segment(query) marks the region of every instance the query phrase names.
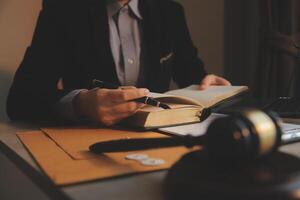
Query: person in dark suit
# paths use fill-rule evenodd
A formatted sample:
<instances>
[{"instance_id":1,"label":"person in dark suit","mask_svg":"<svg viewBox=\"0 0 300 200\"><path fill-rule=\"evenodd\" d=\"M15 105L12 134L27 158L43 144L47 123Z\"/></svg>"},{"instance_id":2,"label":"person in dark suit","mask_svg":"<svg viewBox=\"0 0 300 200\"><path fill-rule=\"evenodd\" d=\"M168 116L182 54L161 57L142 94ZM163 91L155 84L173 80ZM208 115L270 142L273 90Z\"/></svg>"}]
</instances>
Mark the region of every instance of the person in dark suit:
<instances>
[{"instance_id":1,"label":"person in dark suit","mask_svg":"<svg viewBox=\"0 0 300 200\"><path fill-rule=\"evenodd\" d=\"M112 125L135 113L143 105L129 100L145 96L151 91L156 92L164 92L168 90L171 78L182 88L192 84L200 84L199 89L204 89L211 85L231 85L228 81L215 75L207 74L202 61L197 57L197 51L192 42L186 22L182 5L170 0L64 0L56 2L49 2L41 11L31 45L27 50L20 66L16 73L7 101L7 114L13 120L51 120L59 118L66 120L93 119L105 125ZM90 89L90 84L93 79L101 80L122 86L118 89Z\"/></svg>"}]
</instances>

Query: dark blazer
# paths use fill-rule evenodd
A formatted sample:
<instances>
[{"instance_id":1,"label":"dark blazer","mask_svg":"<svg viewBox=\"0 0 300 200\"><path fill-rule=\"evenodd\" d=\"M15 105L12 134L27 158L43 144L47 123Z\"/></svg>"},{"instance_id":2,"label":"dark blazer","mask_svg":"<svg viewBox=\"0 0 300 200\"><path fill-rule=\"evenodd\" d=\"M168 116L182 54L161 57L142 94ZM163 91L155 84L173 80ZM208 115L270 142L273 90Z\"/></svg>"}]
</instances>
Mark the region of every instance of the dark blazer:
<instances>
[{"instance_id":1,"label":"dark blazer","mask_svg":"<svg viewBox=\"0 0 300 200\"><path fill-rule=\"evenodd\" d=\"M31 45L27 50L23 60L16 74L8 96L7 105L8 116L13 120L47 120L56 118L52 109L62 96L75 89L88 88L93 78L119 84L115 70L115 66L110 47L109 38L109 29L105 1L101 0L62 0L57 3L49 3L41 11ZM206 74L202 62L197 55L197 51L192 42L186 22L182 6L170 0L140 0L140 11L143 17L142 26L146 52L147 66L145 70L146 77L141 86L146 87L155 92L163 92L168 90L171 77L173 77L176 83L181 87L199 83ZM59 91L57 84L61 77L63 81L64 89Z\"/></svg>"}]
</instances>

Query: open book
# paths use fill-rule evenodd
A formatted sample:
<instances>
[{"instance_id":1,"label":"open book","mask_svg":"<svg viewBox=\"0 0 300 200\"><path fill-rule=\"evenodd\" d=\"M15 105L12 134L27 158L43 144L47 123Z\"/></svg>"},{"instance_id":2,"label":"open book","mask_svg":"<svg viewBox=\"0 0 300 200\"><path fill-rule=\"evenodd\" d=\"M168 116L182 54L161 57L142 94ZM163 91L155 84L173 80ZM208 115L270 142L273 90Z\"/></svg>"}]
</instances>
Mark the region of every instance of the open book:
<instances>
[{"instance_id":1,"label":"open book","mask_svg":"<svg viewBox=\"0 0 300 200\"><path fill-rule=\"evenodd\" d=\"M163 94L155 93L151 93L149 96L154 98L163 103L169 105L172 109L164 109L157 107L150 106L146 105L133 116L127 119L125 123L129 125L146 129L156 128L170 126L192 123L200 122L204 113L205 108L209 108L223 101L239 94L249 89L247 86L212 86L207 89L201 92L198 85L193 85L186 88L181 89L177 90L173 90Z\"/></svg>"}]
</instances>

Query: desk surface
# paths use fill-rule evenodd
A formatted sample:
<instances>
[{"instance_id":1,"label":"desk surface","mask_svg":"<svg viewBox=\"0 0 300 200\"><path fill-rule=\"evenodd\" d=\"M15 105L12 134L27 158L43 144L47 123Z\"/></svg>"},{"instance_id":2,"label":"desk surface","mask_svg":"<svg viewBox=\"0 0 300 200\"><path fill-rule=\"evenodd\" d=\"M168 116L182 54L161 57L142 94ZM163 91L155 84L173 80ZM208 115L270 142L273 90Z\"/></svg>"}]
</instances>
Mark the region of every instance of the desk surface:
<instances>
[{"instance_id":1,"label":"desk surface","mask_svg":"<svg viewBox=\"0 0 300 200\"><path fill-rule=\"evenodd\" d=\"M107 200L112 199L132 200L137 199L141 200L154 199L158 200L163 199L162 186L166 174L165 170L160 172L155 172L146 174L129 176L121 178L117 178L76 185L72 186L62 187L62 191L66 193L72 199L96 200L103 199ZM15 133L20 131L37 130L38 126L24 123L12 123L0 122L0 140L6 144L38 171L41 171L30 155L18 139ZM300 144L294 144L281 147L280 151L288 153L300 157ZM0 179L0 184L0 185L5 183L1 182L6 180ZM22 184L17 181L13 184ZM0 164L1 162L1 156L0 158Z\"/></svg>"},{"instance_id":2,"label":"desk surface","mask_svg":"<svg viewBox=\"0 0 300 200\"><path fill-rule=\"evenodd\" d=\"M156 172L139 175L134 175L121 178L117 178L87 183L80 184L72 186L62 187L63 192L73 199L95 200L104 199L108 200L113 199L132 200L136 199L143 200L151 200L155 199L158 200L163 199L162 188L163 180L166 174L166 171L159 171L161 172ZM24 123L12 123L0 122L0 140L12 149L38 171L41 171L30 155L16 136L16 132L32 130L36 130L39 128L35 125L32 125ZM1 185L6 183L1 182L6 180L0 179L0 186ZM13 184L22 184L17 181ZM1 162L1 156L0 158L0 164Z\"/></svg>"}]
</instances>

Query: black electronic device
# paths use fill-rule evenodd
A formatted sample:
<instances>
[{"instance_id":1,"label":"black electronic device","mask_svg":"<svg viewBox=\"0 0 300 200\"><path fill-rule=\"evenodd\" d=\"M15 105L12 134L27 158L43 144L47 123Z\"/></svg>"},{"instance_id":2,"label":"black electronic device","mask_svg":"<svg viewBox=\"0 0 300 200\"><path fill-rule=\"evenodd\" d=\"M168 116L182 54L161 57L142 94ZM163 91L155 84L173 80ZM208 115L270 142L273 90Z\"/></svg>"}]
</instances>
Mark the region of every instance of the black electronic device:
<instances>
[{"instance_id":1,"label":"black electronic device","mask_svg":"<svg viewBox=\"0 0 300 200\"><path fill-rule=\"evenodd\" d=\"M100 153L113 152L130 151L179 146L183 146L192 147L198 145L204 146L212 157L225 158L251 158L268 155L276 150L280 145L287 143L286 141L282 141L282 132L280 127L279 118L273 112L265 112L258 110L248 109L230 116L218 119L211 123L205 135L196 137L189 136L185 137L156 138L146 139L141 139L119 140L97 143L90 146L90 150L95 153L102 154Z\"/></svg>"},{"instance_id":2,"label":"black electronic device","mask_svg":"<svg viewBox=\"0 0 300 200\"><path fill-rule=\"evenodd\" d=\"M300 118L300 98L294 97L279 97L273 100L270 100L270 102L266 103L263 107L264 110L271 110L277 113L280 117L285 118Z\"/></svg>"},{"instance_id":3,"label":"black electronic device","mask_svg":"<svg viewBox=\"0 0 300 200\"><path fill-rule=\"evenodd\" d=\"M292 96L279 97L271 99L266 99L264 104L263 104L259 107L264 110L271 110L277 113L280 117L285 118L287 118L300 119L300 44L295 42L294 41L294 46L297 51L294 69L293 68L292 76L288 85L287 91L293 90L292 89L292 85L293 87L294 95Z\"/></svg>"},{"instance_id":4,"label":"black electronic device","mask_svg":"<svg viewBox=\"0 0 300 200\"><path fill-rule=\"evenodd\" d=\"M300 44L296 42L294 42L294 46L297 51L295 65L292 75L290 83L288 85L288 89L289 91L292 87L292 83L294 82L294 96L292 97L279 97L275 99L269 101L263 108L263 109L268 110L272 110L277 113L280 117L287 118L300 118Z\"/></svg>"}]
</instances>

